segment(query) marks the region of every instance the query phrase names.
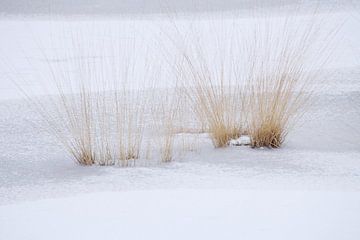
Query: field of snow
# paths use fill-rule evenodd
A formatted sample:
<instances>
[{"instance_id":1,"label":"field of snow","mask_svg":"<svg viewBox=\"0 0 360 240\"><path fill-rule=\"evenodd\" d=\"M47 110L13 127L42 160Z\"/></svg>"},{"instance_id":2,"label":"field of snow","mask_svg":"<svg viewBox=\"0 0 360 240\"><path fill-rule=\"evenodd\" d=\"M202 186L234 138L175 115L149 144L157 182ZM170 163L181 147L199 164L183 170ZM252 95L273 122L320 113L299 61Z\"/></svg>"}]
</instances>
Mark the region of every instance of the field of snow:
<instances>
[{"instance_id":1,"label":"field of snow","mask_svg":"<svg viewBox=\"0 0 360 240\"><path fill-rule=\"evenodd\" d=\"M298 126L292 131L281 149L253 149L244 146L214 149L207 134L178 134L175 160L169 164L149 162L130 168L91 166L82 167L75 164L54 138L43 129L44 121L28 104L14 83L14 79L30 96L38 96L46 103L48 94L55 93L53 88L43 89L48 81L49 73L41 51L49 52L51 62L67 62L64 53L68 39L63 37L68 33L81 33L83 38L93 37L101 41L115 33L123 39L141 34L140 46L145 42L151 47L155 45L153 34L168 26L166 16L159 16L130 18L75 16L39 17L3 16L0 21L0 239L164 239L271 239L356 240L360 238L360 42L360 13L341 5L323 14L324 27L335 26L341 22L341 29L337 36L330 61L323 70L323 81L315 84L315 100ZM226 13L205 16L199 24L226 23ZM169 87L169 80L166 75L159 79L157 85L158 89ZM251 19L250 13L240 18L245 26ZM160 66L161 53L154 53L153 57ZM19 11L12 5L7 5L9 14ZM185 17L182 24L189 24L191 17ZM282 17L271 11L273 20ZM140 57L145 52L139 51ZM324 0L321 5L327 6Z\"/></svg>"},{"instance_id":2,"label":"field of snow","mask_svg":"<svg viewBox=\"0 0 360 240\"><path fill-rule=\"evenodd\" d=\"M43 200L32 203L24 203L7 207L1 212L8 216L6 221L2 221L2 239L117 239L121 238L130 239L185 239L217 239L221 238L232 239L262 239L266 238L281 239L355 239L359 234L359 226L357 213L360 209L359 205L360 197L359 193L347 192L313 192L264 190L260 191L248 190L219 189L205 190L169 190L106 192L89 194L65 199Z\"/></svg>"}]
</instances>

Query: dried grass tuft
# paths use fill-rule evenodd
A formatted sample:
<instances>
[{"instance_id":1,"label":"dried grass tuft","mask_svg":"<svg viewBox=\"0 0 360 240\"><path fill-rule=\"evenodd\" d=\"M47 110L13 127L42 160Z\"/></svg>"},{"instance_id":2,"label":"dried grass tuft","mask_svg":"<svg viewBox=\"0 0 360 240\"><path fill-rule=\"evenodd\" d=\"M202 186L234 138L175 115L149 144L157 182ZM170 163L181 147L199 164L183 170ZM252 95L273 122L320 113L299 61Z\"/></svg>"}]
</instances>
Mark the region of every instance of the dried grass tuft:
<instances>
[{"instance_id":1,"label":"dried grass tuft","mask_svg":"<svg viewBox=\"0 0 360 240\"><path fill-rule=\"evenodd\" d=\"M65 149L78 164L86 166L93 165L116 165L124 167L133 166L140 157L145 125L145 115L147 96L144 92L147 84L151 85L151 75L146 58L138 60L134 45L136 43L116 42L111 41L106 45L102 40L98 42L83 38L82 33L76 34L72 33L66 46L54 48L64 50L60 53L54 52L56 58L65 59L64 61L57 61L52 59L53 57L43 51L43 57L49 70L50 81L45 82L45 88L55 89L55 94L49 96L49 102L44 103L44 99L33 97L28 98L47 124L47 130L63 145Z\"/></svg>"},{"instance_id":2,"label":"dried grass tuft","mask_svg":"<svg viewBox=\"0 0 360 240\"><path fill-rule=\"evenodd\" d=\"M213 144L217 148L226 147L230 139L239 137L242 133L243 129L244 118L241 82L237 80L237 66L236 61L237 57L233 55L237 50L232 49L233 43L226 38L229 33L224 33L220 40L216 36L210 39L206 38L202 40L199 29L193 29L192 38L188 39L180 35L179 39L183 41L177 47L180 57L176 64L175 71L177 79L182 83L182 89L196 118L204 131L208 132Z\"/></svg>"}]
</instances>

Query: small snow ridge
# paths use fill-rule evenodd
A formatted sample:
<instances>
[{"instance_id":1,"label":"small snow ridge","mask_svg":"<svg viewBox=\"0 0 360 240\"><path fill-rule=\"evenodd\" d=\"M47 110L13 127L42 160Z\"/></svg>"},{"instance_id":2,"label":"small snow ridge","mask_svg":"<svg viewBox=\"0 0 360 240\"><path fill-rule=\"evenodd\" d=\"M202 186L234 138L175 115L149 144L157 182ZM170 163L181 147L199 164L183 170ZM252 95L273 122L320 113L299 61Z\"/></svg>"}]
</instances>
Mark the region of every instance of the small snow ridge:
<instances>
[{"instance_id":1,"label":"small snow ridge","mask_svg":"<svg viewBox=\"0 0 360 240\"><path fill-rule=\"evenodd\" d=\"M244 135L242 136L237 139L231 139L228 143L229 146L246 146L250 145L251 141L249 136L248 135Z\"/></svg>"}]
</instances>

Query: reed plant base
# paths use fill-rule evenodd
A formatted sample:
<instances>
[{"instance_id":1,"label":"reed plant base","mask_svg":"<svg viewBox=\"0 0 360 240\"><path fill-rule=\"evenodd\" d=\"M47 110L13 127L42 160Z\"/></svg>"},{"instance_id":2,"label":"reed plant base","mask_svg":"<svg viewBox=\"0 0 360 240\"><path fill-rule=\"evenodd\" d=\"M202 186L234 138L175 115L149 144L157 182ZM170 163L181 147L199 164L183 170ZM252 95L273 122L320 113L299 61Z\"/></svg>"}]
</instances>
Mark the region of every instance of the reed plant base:
<instances>
[{"instance_id":1,"label":"reed plant base","mask_svg":"<svg viewBox=\"0 0 360 240\"><path fill-rule=\"evenodd\" d=\"M241 135L240 130L232 128L229 129L227 126L223 125L218 125L220 126L215 126L209 129L211 139L215 148L220 148L227 147L231 139L236 139L240 137Z\"/></svg>"},{"instance_id":2,"label":"reed plant base","mask_svg":"<svg viewBox=\"0 0 360 240\"><path fill-rule=\"evenodd\" d=\"M284 139L283 134L283 130L280 128L272 126L268 126L259 128L258 130L252 133L251 138L251 147L254 148L268 147L269 148L280 148L282 144Z\"/></svg>"}]
</instances>

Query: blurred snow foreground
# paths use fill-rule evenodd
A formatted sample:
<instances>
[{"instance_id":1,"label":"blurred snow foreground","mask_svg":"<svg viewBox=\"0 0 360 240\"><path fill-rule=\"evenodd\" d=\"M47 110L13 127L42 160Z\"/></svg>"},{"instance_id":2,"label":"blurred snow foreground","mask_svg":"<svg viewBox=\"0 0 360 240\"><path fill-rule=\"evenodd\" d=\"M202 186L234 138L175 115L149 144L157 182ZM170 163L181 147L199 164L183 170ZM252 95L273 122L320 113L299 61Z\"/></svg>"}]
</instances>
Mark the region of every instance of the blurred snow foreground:
<instances>
[{"instance_id":1,"label":"blurred snow foreground","mask_svg":"<svg viewBox=\"0 0 360 240\"><path fill-rule=\"evenodd\" d=\"M194 239L283 239L356 239L359 233L358 217L360 194L351 192L344 193L330 192L282 191L270 190L266 191L246 190L201 190L164 190L96 193L63 199L43 200L35 202L0 207L3 221L3 215L7 215L7 220L1 223L2 228L1 237L5 239L105 239Z\"/></svg>"},{"instance_id":2,"label":"blurred snow foreground","mask_svg":"<svg viewBox=\"0 0 360 240\"><path fill-rule=\"evenodd\" d=\"M156 163L143 159L136 168L100 167L83 168L74 164L52 136L45 130L39 127L45 124L40 115L28 107L18 88L13 86L13 79L28 95L39 98L46 106L48 100L47 95L55 95L58 91L50 80L49 62L63 67L75 58L68 59L67 51L74 38L67 38L68 34L79 37L81 49L91 49L91 53L79 57L91 57L94 61L105 54L111 54L109 43L118 38L127 40L140 35L142 40L130 43L138 46L136 55L150 58L138 61L150 62L163 67L172 59L164 59L158 49L159 41L154 41L154 35L160 36L162 48L170 49L175 24L165 16L154 16L141 19L95 17L90 21L87 16L52 17L50 22L44 17L1 17L0 28L2 33L0 51L5 60L0 62L0 210L0 239L221 239L360 239L360 133L356 132L360 125L359 105L360 101L359 53L355 49L360 49L360 23L354 11L345 6L322 3L325 8L333 10L320 13L324 28L344 22L332 53L323 69L323 80L313 83L315 103L310 106L299 127L292 131L283 149L273 150L265 149L255 150L242 145L250 144L246 135L230 141L231 148L214 149L208 136L202 133L183 132L176 135L174 150L175 161L169 164ZM226 27L234 23L233 13L216 13L203 16L194 22L211 37L212 26L226 31ZM142 82L140 77L129 83L133 89L148 88L166 91L174 87L169 73L157 74L155 87ZM271 15L269 24L277 25L283 15L271 7L261 10ZM251 26L252 16L244 8L238 17L243 26ZM179 28L190 30L193 16L189 14L176 23ZM148 133L149 145L153 144L153 134L161 128L156 128ZM303 21L314 18L303 13L298 17ZM96 39L96 47L87 44L89 38ZM285 15L292 13L284 6ZM134 49L127 44L123 48ZM203 46L211 50L213 46Z\"/></svg>"}]
</instances>

